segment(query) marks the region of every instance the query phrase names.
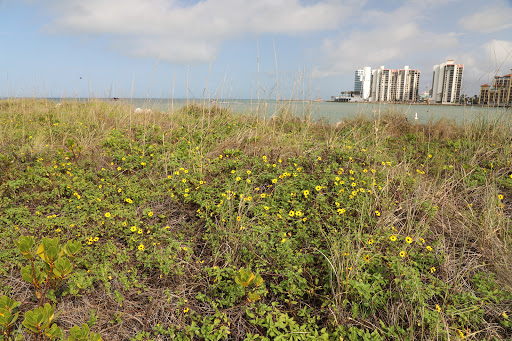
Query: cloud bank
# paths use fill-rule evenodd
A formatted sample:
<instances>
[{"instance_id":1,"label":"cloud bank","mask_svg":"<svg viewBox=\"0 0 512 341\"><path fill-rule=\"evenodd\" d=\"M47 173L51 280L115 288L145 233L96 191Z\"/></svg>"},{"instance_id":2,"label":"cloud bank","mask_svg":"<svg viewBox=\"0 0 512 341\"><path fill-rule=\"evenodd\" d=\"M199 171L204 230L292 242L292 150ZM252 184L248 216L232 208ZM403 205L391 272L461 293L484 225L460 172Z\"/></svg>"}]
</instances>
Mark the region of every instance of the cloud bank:
<instances>
[{"instance_id":1,"label":"cloud bank","mask_svg":"<svg viewBox=\"0 0 512 341\"><path fill-rule=\"evenodd\" d=\"M484 7L468 17L462 18L458 21L459 25L465 29L465 30L477 32L486 32L490 33L512 28L512 7L512 3L510 0L507 7L507 2L499 1L497 3L486 4Z\"/></svg>"},{"instance_id":2,"label":"cloud bank","mask_svg":"<svg viewBox=\"0 0 512 341\"><path fill-rule=\"evenodd\" d=\"M307 4L298 0L215 0L193 1L169 0L116 0L112 1L96 0L51 0L40 3L52 13L53 20L43 28L47 32L106 37L114 48L133 56L148 57L156 57L173 62L209 61L222 43L228 40L252 35L269 34L282 34L297 35L324 30L335 29L341 21L363 5L364 1L349 0L345 1L327 0Z\"/></svg>"}]
</instances>

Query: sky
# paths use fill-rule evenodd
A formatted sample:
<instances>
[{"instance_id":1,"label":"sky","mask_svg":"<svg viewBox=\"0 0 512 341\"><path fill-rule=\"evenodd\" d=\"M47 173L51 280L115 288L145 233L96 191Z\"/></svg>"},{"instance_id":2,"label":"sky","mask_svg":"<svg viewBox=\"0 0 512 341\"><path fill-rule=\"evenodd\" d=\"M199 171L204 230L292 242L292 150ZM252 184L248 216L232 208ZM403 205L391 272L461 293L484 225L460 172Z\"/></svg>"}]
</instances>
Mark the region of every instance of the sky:
<instances>
[{"instance_id":1,"label":"sky","mask_svg":"<svg viewBox=\"0 0 512 341\"><path fill-rule=\"evenodd\" d=\"M464 64L463 93L469 96L478 95L480 84L491 83L494 76L512 73L512 0L207 0L0 0L0 97L70 97L183 98L310 99L320 97L324 99L354 89L354 71L365 66L401 69L406 65L421 71L420 93L431 88L433 66L452 58L458 64Z\"/></svg>"}]
</instances>

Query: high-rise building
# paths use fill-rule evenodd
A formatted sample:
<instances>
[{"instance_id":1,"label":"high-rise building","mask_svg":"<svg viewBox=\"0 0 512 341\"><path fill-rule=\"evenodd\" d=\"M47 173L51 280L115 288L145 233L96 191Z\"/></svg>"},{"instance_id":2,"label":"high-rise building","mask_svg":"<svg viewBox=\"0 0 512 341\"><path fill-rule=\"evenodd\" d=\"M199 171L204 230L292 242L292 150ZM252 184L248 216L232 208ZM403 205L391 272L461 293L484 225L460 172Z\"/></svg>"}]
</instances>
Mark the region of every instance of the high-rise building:
<instances>
[{"instance_id":1,"label":"high-rise building","mask_svg":"<svg viewBox=\"0 0 512 341\"><path fill-rule=\"evenodd\" d=\"M360 69L355 71L354 91L354 93L358 95L362 94L363 86L363 76L364 70Z\"/></svg>"},{"instance_id":2,"label":"high-rise building","mask_svg":"<svg viewBox=\"0 0 512 341\"><path fill-rule=\"evenodd\" d=\"M502 77L498 76L495 76L492 83L492 87L487 84L482 85L480 93L479 104L483 105L500 106L508 106L512 105L512 88L511 73Z\"/></svg>"},{"instance_id":3,"label":"high-rise building","mask_svg":"<svg viewBox=\"0 0 512 341\"><path fill-rule=\"evenodd\" d=\"M398 70L396 77L397 77L396 84L396 95L395 99L398 101L407 102L414 102L418 101L419 97L419 84L420 70L415 70L409 69L409 67L405 65L404 69Z\"/></svg>"},{"instance_id":4,"label":"high-rise building","mask_svg":"<svg viewBox=\"0 0 512 341\"><path fill-rule=\"evenodd\" d=\"M419 96L418 95L420 71L411 69L407 66L400 70L385 69L383 65L380 68L372 71L370 101L417 101Z\"/></svg>"},{"instance_id":5,"label":"high-rise building","mask_svg":"<svg viewBox=\"0 0 512 341\"><path fill-rule=\"evenodd\" d=\"M359 94L362 99L367 100L370 94L371 80L371 67L365 67L355 71L354 93Z\"/></svg>"},{"instance_id":6,"label":"high-rise building","mask_svg":"<svg viewBox=\"0 0 512 341\"><path fill-rule=\"evenodd\" d=\"M461 64L455 64L453 59L446 61L448 62L433 66L432 95L432 101L436 103L449 104L459 102L463 75L463 70L464 66Z\"/></svg>"}]
</instances>

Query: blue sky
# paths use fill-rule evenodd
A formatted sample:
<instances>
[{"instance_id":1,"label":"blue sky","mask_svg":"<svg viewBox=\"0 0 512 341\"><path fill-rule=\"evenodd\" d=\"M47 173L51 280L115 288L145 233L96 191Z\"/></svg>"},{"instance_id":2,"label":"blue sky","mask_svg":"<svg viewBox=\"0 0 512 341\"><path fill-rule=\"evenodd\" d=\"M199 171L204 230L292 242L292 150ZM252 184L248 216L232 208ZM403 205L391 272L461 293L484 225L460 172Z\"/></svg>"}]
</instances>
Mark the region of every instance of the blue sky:
<instances>
[{"instance_id":1,"label":"blue sky","mask_svg":"<svg viewBox=\"0 0 512 341\"><path fill-rule=\"evenodd\" d=\"M358 0L195 0L0 0L0 97L87 97L242 98L313 98L318 96L327 99L341 91L353 90L354 71L365 66L399 69L405 65L421 71L420 93L429 89L432 77L432 67L449 59L465 65L463 91L469 95L478 94L480 84L489 83L495 75L509 74L512 67L512 0Z\"/></svg>"}]
</instances>

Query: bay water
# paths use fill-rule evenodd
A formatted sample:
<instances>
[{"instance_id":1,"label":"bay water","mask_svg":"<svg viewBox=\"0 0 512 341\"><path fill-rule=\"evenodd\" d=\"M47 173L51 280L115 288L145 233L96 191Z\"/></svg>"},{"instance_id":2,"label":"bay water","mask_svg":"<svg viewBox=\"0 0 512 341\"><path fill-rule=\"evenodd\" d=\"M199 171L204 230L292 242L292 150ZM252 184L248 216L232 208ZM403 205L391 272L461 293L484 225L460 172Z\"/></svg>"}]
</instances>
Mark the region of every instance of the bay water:
<instances>
[{"instance_id":1,"label":"bay water","mask_svg":"<svg viewBox=\"0 0 512 341\"><path fill-rule=\"evenodd\" d=\"M444 105L408 104L380 103L376 102L348 102L350 103L305 101L294 100L288 101L240 99L212 100L176 99L163 99L151 98L149 99L121 99L122 102L127 102L135 108L139 107L170 112L192 104L211 106L215 105L221 108L230 110L235 113L246 114L255 114L264 117L270 117L284 111L288 111L299 117L309 116L313 120L321 119L334 123L358 116L365 116L369 118L378 118L389 112L397 112L403 114L409 121L421 123L435 122L441 119L445 119L459 123L468 122L478 119L485 119L490 120L496 118L512 119L512 108L504 108L473 106Z\"/></svg>"}]
</instances>

